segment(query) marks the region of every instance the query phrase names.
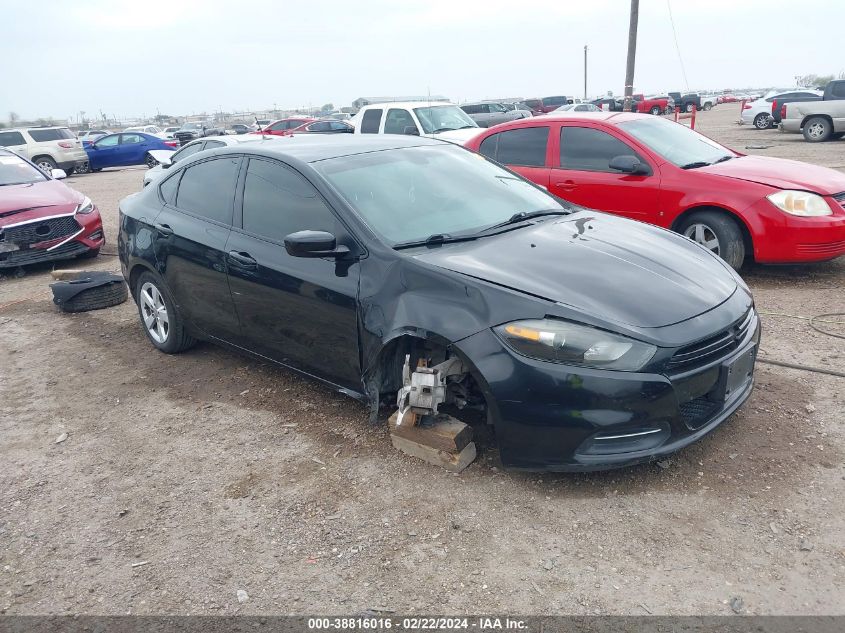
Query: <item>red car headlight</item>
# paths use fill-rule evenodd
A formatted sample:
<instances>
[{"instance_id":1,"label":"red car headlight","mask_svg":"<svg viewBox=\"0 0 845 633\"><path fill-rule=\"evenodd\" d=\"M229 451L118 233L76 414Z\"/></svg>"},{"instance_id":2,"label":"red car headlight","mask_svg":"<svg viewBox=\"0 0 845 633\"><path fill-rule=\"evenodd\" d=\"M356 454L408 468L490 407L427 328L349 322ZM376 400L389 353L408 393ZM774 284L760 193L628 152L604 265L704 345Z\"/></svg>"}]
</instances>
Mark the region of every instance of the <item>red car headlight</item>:
<instances>
[{"instance_id":1,"label":"red car headlight","mask_svg":"<svg viewBox=\"0 0 845 633\"><path fill-rule=\"evenodd\" d=\"M92 201L86 196L76 209L74 213L83 214L88 214L94 212L94 206Z\"/></svg>"}]
</instances>

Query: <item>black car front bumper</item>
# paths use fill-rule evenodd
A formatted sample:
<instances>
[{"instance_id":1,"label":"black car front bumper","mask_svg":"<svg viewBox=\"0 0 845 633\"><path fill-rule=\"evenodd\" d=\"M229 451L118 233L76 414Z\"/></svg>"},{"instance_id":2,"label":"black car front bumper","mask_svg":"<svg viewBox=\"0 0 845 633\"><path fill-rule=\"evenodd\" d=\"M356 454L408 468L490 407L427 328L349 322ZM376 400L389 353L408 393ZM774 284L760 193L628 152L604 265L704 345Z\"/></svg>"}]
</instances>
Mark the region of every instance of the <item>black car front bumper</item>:
<instances>
[{"instance_id":1,"label":"black car front bumper","mask_svg":"<svg viewBox=\"0 0 845 633\"><path fill-rule=\"evenodd\" d=\"M746 401L753 389L753 370L759 338L759 320L753 309L728 330L734 338L719 351L672 366L667 360L662 362L663 369L649 372L627 372L585 368L531 359L512 351L490 329L460 341L460 349L478 369L494 424L502 461L506 467L530 470L567 471L587 471L611 469L662 458L696 441L717 427ZM684 358L693 345L666 351L666 358ZM696 346L712 346L719 337L710 337Z\"/></svg>"}]
</instances>

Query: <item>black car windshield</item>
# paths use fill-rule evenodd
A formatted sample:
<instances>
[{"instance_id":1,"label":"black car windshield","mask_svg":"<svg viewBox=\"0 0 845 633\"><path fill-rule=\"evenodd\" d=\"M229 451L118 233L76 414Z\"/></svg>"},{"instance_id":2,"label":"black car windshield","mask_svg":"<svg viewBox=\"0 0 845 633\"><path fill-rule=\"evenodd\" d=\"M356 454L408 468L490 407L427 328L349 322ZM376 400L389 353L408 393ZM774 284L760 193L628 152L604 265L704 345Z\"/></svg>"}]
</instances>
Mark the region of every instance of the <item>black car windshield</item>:
<instances>
[{"instance_id":1,"label":"black car windshield","mask_svg":"<svg viewBox=\"0 0 845 633\"><path fill-rule=\"evenodd\" d=\"M48 179L40 170L19 157L14 155L0 154L0 186L26 184L30 184L44 181Z\"/></svg>"},{"instance_id":2,"label":"black car windshield","mask_svg":"<svg viewBox=\"0 0 845 633\"><path fill-rule=\"evenodd\" d=\"M737 156L731 150L700 134L683 125L657 117L647 117L620 123L620 128L661 156L679 167L692 166L702 166L712 164L726 156L731 157Z\"/></svg>"},{"instance_id":3,"label":"black car windshield","mask_svg":"<svg viewBox=\"0 0 845 633\"><path fill-rule=\"evenodd\" d=\"M419 107L414 109L425 134L429 134L465 128L478 127L476 123L460 108L454 105L438 105L440 106Z\"/></svg>"},{"instance_id":4,"label":"black car windshield","mask_svg":"<svg viewBox=\"0 0 845 633\"><path fill-rule=\"evenodd\" d=\"M390 245L424 240L431 235L457 236L471 234L506 221L517 213L530 213L543 210L568 211L556 199L529 183L480 156L456 146L438 145L378 151L316 162L312 165L332 184L375 232Z\"/></svg>"}]
</instances>

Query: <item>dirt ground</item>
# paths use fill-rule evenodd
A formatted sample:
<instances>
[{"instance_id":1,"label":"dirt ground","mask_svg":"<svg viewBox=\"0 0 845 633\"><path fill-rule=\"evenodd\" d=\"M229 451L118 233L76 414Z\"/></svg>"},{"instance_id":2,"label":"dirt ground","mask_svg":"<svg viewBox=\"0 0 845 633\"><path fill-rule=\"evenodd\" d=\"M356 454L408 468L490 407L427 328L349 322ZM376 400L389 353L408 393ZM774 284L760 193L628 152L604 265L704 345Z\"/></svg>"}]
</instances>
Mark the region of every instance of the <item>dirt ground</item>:
<instances>
[{"instance_id":1,"label":"dirt ground","mask_svg":"<svg viewBox=\"0 0 845 633\"><path fill-rule=\"evenodd\" d=\"M76 315L60 314L50 301L48 265L0 282L0 611L6 614L160 614L305 613L354 614L376 609L405 613L634 614L845 614L845 379L759 364L755 392L746 406L713 434L662 464L591 475L542 475L503 471L492 446L483 443L476 463L456 476L395 452L384 429L370 426L363 406L286 371L203 343L182 356L163 356L147 344L131 301L115 308ZM815 333L801 317L845 311L845 258L815 266L752 267L742 272L753 290L765 326L761 357L845 371L845 341ZM797 136L736 126L738 103L699 115L699 128L740 151L806 160L845 171L845 141L810 146ZM109 244L89 268L119 270L114 254L118 199L140 188L143 169L124 169L71 177L67 183L93 198L104 216ZM238 602L237 590L247 591L248 601Z\"/></svg>"}]
</instances>

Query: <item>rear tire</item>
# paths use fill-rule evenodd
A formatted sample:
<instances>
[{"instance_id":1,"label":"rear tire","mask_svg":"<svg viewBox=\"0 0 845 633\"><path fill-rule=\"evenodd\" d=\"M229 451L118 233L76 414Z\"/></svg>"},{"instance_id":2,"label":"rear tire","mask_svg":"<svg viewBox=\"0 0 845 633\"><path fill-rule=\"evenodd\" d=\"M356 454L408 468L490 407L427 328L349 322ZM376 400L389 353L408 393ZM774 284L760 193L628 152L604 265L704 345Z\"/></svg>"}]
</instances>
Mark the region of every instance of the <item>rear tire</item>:
<instances>
[{"instance_id":1,"label":"rear tire","mask_svg":"<svg viewBox=\"0 0 845 633\"><path fill-rule=\"evenodd\" d=\"M658 115L662 112L660 112L660 108L657 106L653 106L650 111L652 115Z\"/></svg>"},{"instance_id":2,"label":"rear tire","mask_svg":"<svg viewBox=\"0 0 845 633\"><path fill-rule=\"evenodd\" d=\"M702 211L694 213L685 219L677 228L678 232L698 243L720 257L729 265L736 270L740 270L745 258L745 245L741 229L735 220L725 213L717 211Z\"/></svg>"},{"instance_id":3,"label":"rear tire","mask_svg":"<svg viewBox=\"0 0 845 633\"><path fill-rule=\"evenodd\" d=\"M188 349L197 343L195 339L186 333L183 322L175 307L175 303L165 285L154 275L150 272L143 272L136 282L134 291L142 327L149 341L160 351L170 354L178 353Z\"/></svg>"},{"instance_id":4,"label":"rear tire","mask_svg":"<svg viewBox=\"0 0 845 633\"><path fill-rule=\"evenodd\" d=\"M705 111L708 111L712 109L712 104L708 102L704 104L702 109Z\"/></svg>"},{"instance_id":5,"label":"rear tire","mask_svg":"<svg viewBox=\"0 0 845 633\"><path fill-rule=\"evenodd\" d=\"M772 125L772 119L769 114L765 113L761 113L756 115L753 121L753 124L756 129L762 130L769 129Z\"/></svg>"},{"instance_id":6,"label":"rear tire","mask_svg":"<svg viewBox=\"0 0 845 633\"><path fill-rule=\"evenodd\" d=\"M687 113L691 113L693 111L694 105L695 104L689 103L685 106L685 110Z\"/></svg>"},{"instance_id":7,"label":"rear tire","mask_svg":"<svg viewBox=\"0 0 845 633\"><path fill-rule=\"evenodd\" d=\"M811 118L803 125L803 134L806 141L813 143L826 141L831 138L833 130L832 126L829 120L823 117L816 116Z\"/></svg>"},{"instance_id":8,"label":"rear tire","mask_svg":"<svg viewBox=\"0 0 845 633\"><path fill-rule=\"evenodd\" d=\"M148 153L147 153L145 157L145 163L150 169L158 165L158 161L154 158Z\"/></svg>"},{"instance_id":9,"label":"rear tire","mask_svg":"<svg viewBox=\"0 0 845 633\"><path fill-rule=\"evenodd\" d=\"M57 169L57 164L51 157L47 156L39 156L32 161L44 172L49 175L53 169Z\"/></svg>"}]
</instances>

